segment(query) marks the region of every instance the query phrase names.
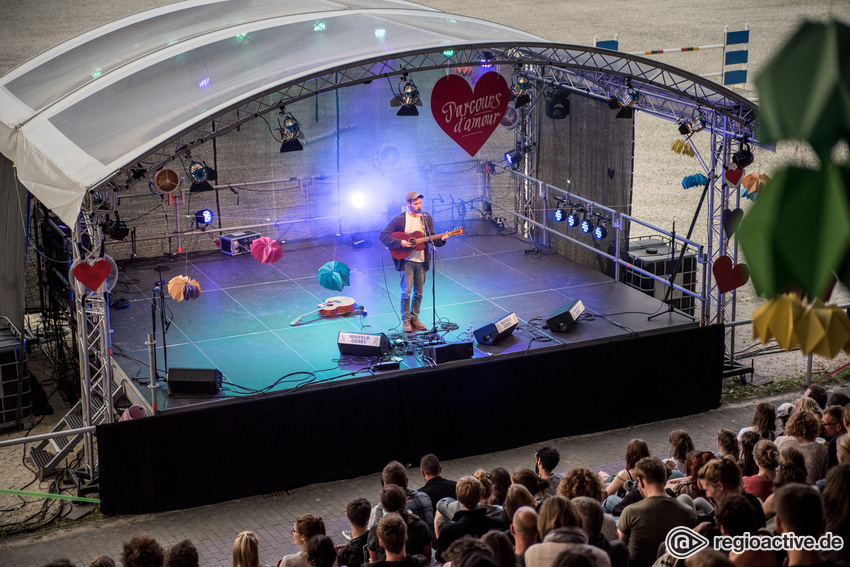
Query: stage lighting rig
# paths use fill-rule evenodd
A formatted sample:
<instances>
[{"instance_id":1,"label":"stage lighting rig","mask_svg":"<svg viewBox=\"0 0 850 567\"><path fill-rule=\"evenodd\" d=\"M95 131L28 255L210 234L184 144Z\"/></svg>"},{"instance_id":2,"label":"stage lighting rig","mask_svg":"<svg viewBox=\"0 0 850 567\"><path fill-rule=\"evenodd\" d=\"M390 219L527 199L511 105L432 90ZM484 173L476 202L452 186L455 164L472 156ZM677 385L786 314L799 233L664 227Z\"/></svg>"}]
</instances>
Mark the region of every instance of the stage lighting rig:
<instances>
[{"instance_id":1,"label":"stage lighting rig","mask_svg":"<svg viewBox=\"0 0 850 567\"><path fill-rule=\"evenodd\" d=\"M291 112L286 112L282 106L281 113L285 118L282 125L280 123L280 118L278 118L279 130L282 137L282 144L279 153L283 153L303 150L303 146L299 139L304 137L300 124Z\"/></svg>"},{"instance_id":2,"label":"stage lighting rig","mask_svg":"<svg viewBox=\"0 0 850 567\"><path fill-rule=\"evenodd\" d=\"M638 103L640 96L638 91L632 87L630 79L627 79L625 91L618 97L612 97L609 101L609 107L612 109L620 109L616 117L619 118L632 118L633 114L633 109Z\"/></svg>"},{"instance_id":3,"label":"stage lighting rig","mask_svg":"<svg viewBox=\"0 0 850 567\"><path fill-rule=\"evenodd\" d=\"M570 109L569 102L569 91L557 86L546 92L546 100L545 113L548 118L560 120L566 118L569 114Z\"/></svg>"},{"instance_id":4,"label":"stage lighting rig","mask_svg":"<svg viewBox=\"0 0 850 567\"><path fill-rule=\"evenodd\" d=\"M561 198L556 198L555 203L554 220L557 222L561 222L567 219L567 213L564 207L566 201L566 197Z\"/></svg>"},{"instance_id":5,"label":"stage lighting rig","mask_svg":"<svg viewBox=\"0 0 850 567\"><path fill-rule=\"evenodd\" d=\"M420 98L418 89L412 79L408 80L408 73L402 75L401 81L405 83L399 88L399 93L392 98L390 102L391 107L400 107L397 116L418 116L419 112L416 106L424 106Z\"/></svg>"},{"instance_id":6,"label":"stage lighting rig","mask_svg":"<svg viewBox=\"0 0 850 567\"><path fill-rule=\"evenodd\" d=\"M209 209L204 209L196 212L194 216L195 221L198 228L203 229L210 225L214 217L213 212Z\"/></svg>"},{"instance_id":7,"label":"stage lighting rig","mask_svg":"<svg viewBox=\"0 0 850 567\"><path fill-rule=\"evenodd\" d=\"M189 176L192 181L190 192L197 192L212 191L213 188L209 181L217 181L217 174L215 170L209 167L203 162L191 161L189 167Z\"/></svg>"},{"instance_id":8,"label":"stage lighting rig","mask_svg":"<svg viewBox=\"0 0 850 567\"><path fill-rule=\"evenodd\" d=\"M519 169L522 161L523 155L522 151L517 148L509 151L504 154L504 160L515 170Z\"/></svg>"},{"instance_id":9,"label":"stage lighting rig","mask_svg":"<svg viewBox=\"0 0 850 567\"><path fill-rule=\"evenodd\" d=\"M114 221L110 219L110 215L107 213L105 221L101 225L103 232L113 240L123 240L129 233L129 229L124 221L120 220L119 212L116 209L115 214L115 219Z\"/></svg>"},{"instance_id":10,"label":"stage lighting rig","mask_svg":"<svg viewBox=\"0 0 850 567\"><path fill-rule=\"evenodd\" d=\"M701 111L697 109L697 113L689 119L679 124L678 129L681 135L687 136L705 129L707 123L705 114Z\"/></svg>"},{"instance_id":11,"label":"stage lighting rig","mask_svg":"<svg viewBox=\"0 0 850 567\"><path fill-rule=\"evenodd\" d=\"M743 169L754 163L754 157L747 140L746 135L741 142L740 149L733 155L732 160L739 169Z\"/></svg>"},{"instance_id":12,"label":"stage lighting rig","mask_svg":"<svg viewBox=\"0 0 850 567\"><path fill-rule=\"evenodd\" d=\"M525 72L521 72L518 65L515 69L515 73L514 80L510 88L512 94L510 100L514 101L514 107L519 108L530 102L530 94L533 84Z\"/></svg>"},{"instance_id":13,"label":"stage lighting rig","mask_svg":"<svg viewBox=\"0 0 850 567\"><path fill-rule=\"evenodd\" d=\"M584 209L576 209L573 205L572 207L569 213L566 218L567 225L571 228L576 227L579 223L580 216L584 214Z\"/></svg>"},{"instance_id":14,"label":"stage lighting rig","mask_svg":"<svg viewBox=\"0 0 850 567\"><path fill-rule=\"evenodd\" d=\"M607 237L608 232L605 223L604 217L600 216L597 221L595 228L593 230L593 235L597 240L601 240Z\"/></svg>"}]
</instances>

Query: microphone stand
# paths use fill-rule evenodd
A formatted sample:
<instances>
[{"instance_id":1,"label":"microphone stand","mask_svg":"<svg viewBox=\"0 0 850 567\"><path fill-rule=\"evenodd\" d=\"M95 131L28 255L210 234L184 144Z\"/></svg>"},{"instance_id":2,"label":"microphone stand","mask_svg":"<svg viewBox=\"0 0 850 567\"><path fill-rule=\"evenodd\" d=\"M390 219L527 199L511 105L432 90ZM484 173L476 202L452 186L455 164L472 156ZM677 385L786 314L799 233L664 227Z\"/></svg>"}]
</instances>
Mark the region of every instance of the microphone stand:
<instances>
[{"instance_id":1,"label":"microphone stand","mask_svg":"<svg viewBox=\"0 0 850 567\"><path fill-rule=\"evenodd\" d=\"M437 260L436 247L432 238L428 243L432 256L433 265L432 276L432 327L430 332L433 336L437 336L436 317L436 262ZM427 218L423 218L423 224L425 228L426 234L429 238L433 235L432 234L428 227Z\"/></svg>"}]
</instances>

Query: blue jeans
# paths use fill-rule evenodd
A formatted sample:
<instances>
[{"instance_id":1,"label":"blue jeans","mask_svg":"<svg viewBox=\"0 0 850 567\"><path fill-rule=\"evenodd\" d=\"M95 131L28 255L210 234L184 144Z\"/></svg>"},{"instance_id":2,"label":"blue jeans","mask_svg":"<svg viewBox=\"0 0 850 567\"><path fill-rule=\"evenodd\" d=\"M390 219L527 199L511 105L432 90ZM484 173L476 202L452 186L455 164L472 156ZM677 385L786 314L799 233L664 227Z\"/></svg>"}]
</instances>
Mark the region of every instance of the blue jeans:
<instances>
[{"instance_id":1,"label":"blue jeans","mask_svg":"<svg viewBox=\"0 0 850 567\"><path fill-rule=\"evenodd\" d=\"M402 320L407 321L414 319L418 319L420 311L426 272L424 262L419 262L405 261L404 269L400 273L401 279L400 283L401 291L401 306ZM413 291L412 302L411 301L411 291Z\"/></svg>"}]
</instances>

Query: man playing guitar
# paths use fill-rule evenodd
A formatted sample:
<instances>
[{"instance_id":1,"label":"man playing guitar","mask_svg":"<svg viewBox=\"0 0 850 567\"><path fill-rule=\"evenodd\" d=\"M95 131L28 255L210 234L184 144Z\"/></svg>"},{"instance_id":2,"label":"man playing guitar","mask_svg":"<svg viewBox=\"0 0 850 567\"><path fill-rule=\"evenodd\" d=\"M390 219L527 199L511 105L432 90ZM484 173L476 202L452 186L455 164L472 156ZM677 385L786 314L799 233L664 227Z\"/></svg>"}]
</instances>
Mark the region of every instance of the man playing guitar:
<instances>
[{"instance_id":1,"label":"man playing guitar","mask_svg":"<svg viewBox=\"0 0 850 567\"><path fill-rule=\"evenodd\" d=\"M408 333L427 330L426 326L419 321L419 316L426 273L430 266L430 246L411 242L415 239L405 237L416 233L427 236L429 240L433 240L435 246L443 246L450 235L446 233L439 237L434 236L434 228L432 216L422 212L422 195L413 190L406 196L406 211L394 217L382 231L379 236L380 241L392 251L410 252L403 259L396 258L405 254L393 254L393 262L396 270L400 272L401 300L401 310L403 321L403 331ZM413 295L411 302L411 291Z\"/></svg>"}]
</instances>

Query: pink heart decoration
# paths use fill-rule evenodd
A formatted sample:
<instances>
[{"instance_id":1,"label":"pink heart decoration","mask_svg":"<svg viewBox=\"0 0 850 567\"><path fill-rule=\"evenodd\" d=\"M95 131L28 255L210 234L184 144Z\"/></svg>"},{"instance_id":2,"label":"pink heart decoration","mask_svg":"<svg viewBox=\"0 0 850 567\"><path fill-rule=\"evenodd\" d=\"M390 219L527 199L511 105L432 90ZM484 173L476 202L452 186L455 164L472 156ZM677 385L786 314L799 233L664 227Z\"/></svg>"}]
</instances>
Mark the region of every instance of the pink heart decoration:
<instances>
[{"instance_id":1,"label":"pink heart decoration","mask_svg":"<svg viewBox=\"0 0 850 567\"><path fill-rule=\"evenodd\" d=\"M731 211L727 209L723 210L721 215L722 223L727 238L731 238L739 226L744 214L742 209L738 208Z\"/></svg>"},{"instance_id":2,"label":"pink heart decoration","mask_svg":"<svg viewBox=\"0 0 850 567\"><path fill-rule=\"evenodd\" d=\"M92 291L96 291L109 275L111 271L111 265L106 260L99 260L92 265L82 262L75 267L73 271L73 276L87 288Z\"/></svg>"},{"instance_id":3,"label":"pink heart decoration","mask_svg":"<svg viewBox=\"0 0 850 567\"><path fill-rule=\"evenodd\" d=\"M744 285L749 279L749 271L746 264L739 264L733 268L733 263L731 258L727 256L720 256L714 263L712 271L720 293L726 293Z\"/></svg>"},{"instance_id":4,"label":"pink heart decoration","mask_svg":"<svg viewBox=\"0 0 850 567\"><path fill-rule=\"evenodd\" d=\"M433 89L431 96L431 107L432 115L444 132L466 151L470 156L474 156L486 142L498 126L507 109L509 94L508 85L500 73L492 71L480 77L476 83L474 91L465 79L457 75L447 75L438 80Z\"/></svg>"},{"instance_id":5,"label":"pink heart decoration","mask_svg":"<svg viewBox=\"0 0 850 567\"><path fill-rule=\"evenodd\" d=\"M740 184L744 173L744 169L727 169L725 173L725 179L728 185L735 187L738 187Z\"/></svg>"}]
</instances>

